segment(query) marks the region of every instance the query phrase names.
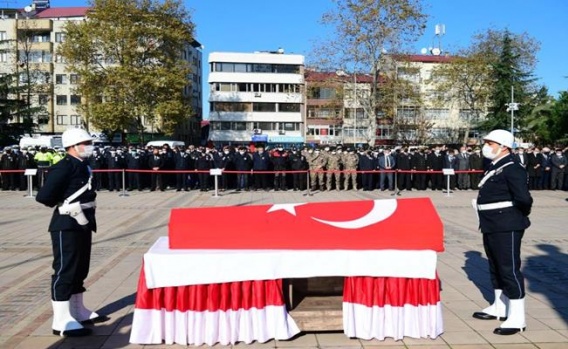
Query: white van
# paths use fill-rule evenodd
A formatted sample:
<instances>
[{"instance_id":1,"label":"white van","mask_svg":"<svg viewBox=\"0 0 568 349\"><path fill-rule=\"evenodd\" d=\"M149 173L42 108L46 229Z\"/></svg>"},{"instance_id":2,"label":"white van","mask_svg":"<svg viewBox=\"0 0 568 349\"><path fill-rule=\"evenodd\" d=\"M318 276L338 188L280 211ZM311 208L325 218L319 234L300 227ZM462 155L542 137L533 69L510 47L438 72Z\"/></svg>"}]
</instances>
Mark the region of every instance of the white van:
<instances>
[{"instance_id":1,"label":"white van","mask_svg":"<svg viewBox=\"0 0 568 349\"><path fill-rule=\"evenodd\" d=\"M44 146L48 148L62 148L62 141L61 136L57 135L40 135L42 136L33 137L25 136L21 138L19 143L20 149L26 149L29 147L34 147L38 146L40 147Z\"/></svg>"},{"instance_id":2,"label":"white van","mask_svg":"<svg viewBox=\"0 0 568 349\"><path fill-rule=\"evenodd\" d=\"M170 148L179 147L183 147L185 146L185 142L181 141L163 140L154 140L156 141L151 141L146 144L146 147L161 147L165 144L168 144Z\"/></svg>"}]
</instances>

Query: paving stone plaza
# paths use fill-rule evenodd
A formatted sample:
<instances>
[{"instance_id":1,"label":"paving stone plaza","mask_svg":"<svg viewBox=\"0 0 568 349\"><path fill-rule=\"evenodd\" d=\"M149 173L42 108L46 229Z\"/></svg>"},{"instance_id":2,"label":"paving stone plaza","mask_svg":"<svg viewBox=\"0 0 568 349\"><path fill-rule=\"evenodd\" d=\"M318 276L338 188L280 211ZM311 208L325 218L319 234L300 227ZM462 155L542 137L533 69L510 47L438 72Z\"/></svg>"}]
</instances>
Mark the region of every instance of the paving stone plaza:
<instances>
[{"instance_id":1,"label":"paving stone plaza","mask_svg":"<svg viewBox=\"0 0 568 349\"><path fill-rule=\"evenodd\" d=\"M50 278L51 274L51 246L47 227L53 210L37 203L24 192L0 192L0 348L179 348L179 345L133 345L128 343L138 277L143 255L158 237L167 235L170 208L178 207L226 206L393 198L390 192L314 192L311 196L301 192L225 192L215 198L212 192L168 192L130 192L128 196L120 196L115 192L99 192L97 213L99 232L94 235L91 267L85 297L88 306L110 316L111 321L95 326L91 337L64 339L51 334ZM568 348L568 212L567 191L537 191L532 193L535 201L531 216L532 226L526 231L522 247L523 268L527 289L527 331L513 336L499 336L492 333L498 321L482 321L471 318L471 313L485 307L492 294L482 243L471 201L476 195L475 191L458 191L448 195L437 191L401 192L400 198L428 196L432 199L445 226L445 252L439 255L438 271L442 284L444 334L436 339L368 341L347 338L343 333L304 333L289 341L273 341L263 344L253 343L250 348L372 348L509 348L513 349L538 348ZM235 222L235 224L253 224L254 217L248 217L251 221ZM247 347L241 343L235 347Z\"/></svg>"}]
</instances>

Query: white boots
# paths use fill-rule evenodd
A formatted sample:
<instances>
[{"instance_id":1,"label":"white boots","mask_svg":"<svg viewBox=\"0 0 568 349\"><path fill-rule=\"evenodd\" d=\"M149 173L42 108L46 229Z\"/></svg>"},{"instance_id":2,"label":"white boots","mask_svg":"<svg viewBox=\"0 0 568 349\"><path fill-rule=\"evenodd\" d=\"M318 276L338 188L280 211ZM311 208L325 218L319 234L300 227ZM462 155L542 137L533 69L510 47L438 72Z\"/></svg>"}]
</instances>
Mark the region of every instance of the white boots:
<instances>
[{"instance_id":1,"label":"white boots","mask_svg":"<svg viewBox=\"0 0 568 349\"><path fill-rule=\"evenodd\" d=\"M507 320L494 330L494 334L505 335L511 335L519 332L523 332L526 328L525 315L525 298L521 299L515 299L509 301L509 307Z\"/></svg>"},{"instance_id":2,"label":"white boots","mask_svg":"<svg viewBox=\"0 0 568 349\"><path fill-rule=\"evenodd\" d=\"M507 320L507 305L509 300L503 293L500 289L494 290L495 298L494 302L488 307L484 309L480 312L475 312L473 315L474 318L485 320Z\"/></svg>"},{"instance_id":3,"label":"white boots","mask_svg":"<svg viewBox=\"0 0 568 349\"><path fill-rule=\"evenodd\" d=\"M91 329L85 328L71 315L70 310L70 301L52 301L53 315L53 319L52 326L53 334L63 336L74 337L85 336L91 334Z\"/></svg>"},{"instance_id":4,"label":"white boots","mask_svg":"<svg viewBox=\"0 0 568 349\"><path fill-rule=\"evenodd\" d=\"M81 323L83 324L88 323L98 323L103 322L109 320L108 316L102 315L102 316L93 311L88 309L84 306L83 297L83 293L79 293L77 294L73 294L70 299L70 309L71 315Z\"/></svg>"}]
</instances>

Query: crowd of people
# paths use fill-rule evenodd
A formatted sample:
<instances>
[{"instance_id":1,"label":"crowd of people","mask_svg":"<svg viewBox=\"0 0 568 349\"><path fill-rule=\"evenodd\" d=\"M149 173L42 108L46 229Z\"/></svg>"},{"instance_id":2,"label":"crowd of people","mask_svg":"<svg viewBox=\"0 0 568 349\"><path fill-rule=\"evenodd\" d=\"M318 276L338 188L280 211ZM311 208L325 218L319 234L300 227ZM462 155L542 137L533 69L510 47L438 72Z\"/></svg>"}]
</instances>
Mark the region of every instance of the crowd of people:
<instances>
[{"instance_id":1,"label":"crowd of people","mask_svg":"<svg viewBox=\"0 0 568 349\"><path fill-rule=\"evenodd\" d=\"M95 189L112 191L127 190L172 190L183 191L196 190L207 191L213 188L213 179L208 170L216 168L224 170L219 179L219 189L240 191L257 190L305 190L309 187L311 191L350 190L370 191L375 190L445 190L447 185L442 169L454 169L455 175L449 176L450 190L476 190L486 166L480 148L463 146L455 149L446 146L379 148L345 148L341 146L304 146L285 148L279 145L272 148L261 146L224 146L219 148L192 146L171 148L167 143L160 147L127 146L123 147L95 147L94 153L88 160L93 173ZM27 190L28 182L23 170L37 167L38 171L34 179L34 187L39 188L45 180L49 168L65 156L64 149L49 149L45 147L20 149L16 146L3 148L0 159L0 178L2 190ZM568 149L557 148L553 151L548 147L532 147L525 149L517 147L514 151L514 157L526 170L530 190L568 190L568 176L564 176L568 155ZM125 174L123 189L123 169Z\"/></svg>"}]
</instances>

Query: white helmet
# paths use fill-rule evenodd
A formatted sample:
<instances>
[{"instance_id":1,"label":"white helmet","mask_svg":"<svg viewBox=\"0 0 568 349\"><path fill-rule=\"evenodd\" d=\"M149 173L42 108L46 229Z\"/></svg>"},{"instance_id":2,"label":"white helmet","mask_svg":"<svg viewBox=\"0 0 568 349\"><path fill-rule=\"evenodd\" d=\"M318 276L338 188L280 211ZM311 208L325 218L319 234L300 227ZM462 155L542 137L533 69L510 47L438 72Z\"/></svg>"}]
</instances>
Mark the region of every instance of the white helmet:
<instances>
[{"instance_id":1,"label":"white helmet","mask_svg":"<svg viewBox=\"0 0 568 349\"><path fill-rule=\"evenodd\" d=\"M62 144L64 148L67 148L80 143L88 141L92 141L93 139L86 130L79 128L72 128L74 129L69 129L65 131L62 135Z\"/></svg>"},{"instance_id":2,"label":"white helmet","mask_svg":"<svg viewBox=\"0 0 568 349\"><path fill-rule=\"evenodd\" d=\"M505 130L499 129L491 131L487 136L486 136L482 139L486 140L491 141L498 143L503 146L505 146L509 148L513 148L514 138L513 134L510 132Z\"/></svg>"}]
</instances>

